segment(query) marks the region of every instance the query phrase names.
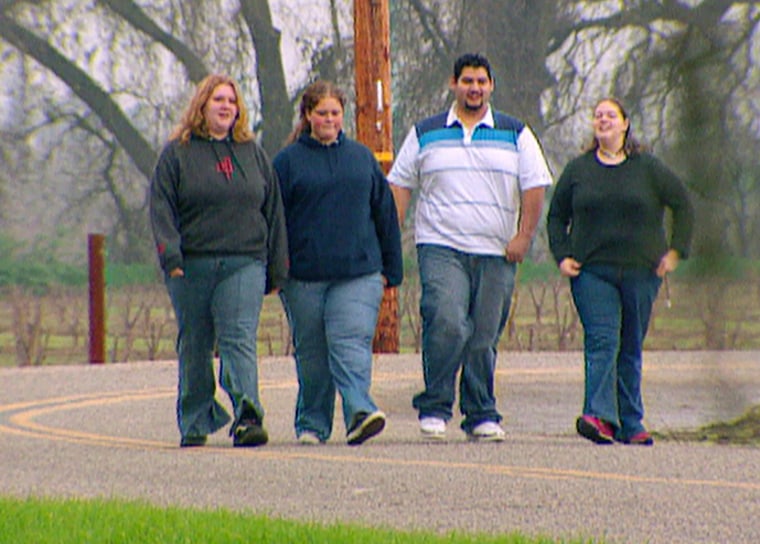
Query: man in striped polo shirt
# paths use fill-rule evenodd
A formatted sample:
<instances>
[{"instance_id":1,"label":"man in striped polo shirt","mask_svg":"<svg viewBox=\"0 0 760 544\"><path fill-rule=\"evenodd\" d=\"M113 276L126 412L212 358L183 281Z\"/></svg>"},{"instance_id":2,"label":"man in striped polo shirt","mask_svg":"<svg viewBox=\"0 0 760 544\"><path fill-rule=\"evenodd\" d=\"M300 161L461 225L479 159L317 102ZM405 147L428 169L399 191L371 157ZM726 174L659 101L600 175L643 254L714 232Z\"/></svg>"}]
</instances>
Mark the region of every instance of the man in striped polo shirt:
<instances>
[{"instance_id":1,"label":"man in striped polo shirt","mask_svg":"<svg viewBox=\"0 0 760 544\"><path fill-rule=\"evenodd\" d=\"M420 306L422 318L422 361L425 390L414 396L413 405L418 412L423 438L445 440L446 425L453 415L457 374L461 369L459 406L463 419L460 426L472 441L504 441L504 435L494 393L494 376L498 342L508 318L516 268L528 252L541 215L545 190L551 183L551 175L537 139L525 123L490 108L489 100L494 87L489 61L480 54L465 54L456 60L449 86L456 100L449 110L415 124L406 138L388 177L402 224L414 190L419 192L415 214L415 237L422 292Z\"/></svg>"}]
</instances>

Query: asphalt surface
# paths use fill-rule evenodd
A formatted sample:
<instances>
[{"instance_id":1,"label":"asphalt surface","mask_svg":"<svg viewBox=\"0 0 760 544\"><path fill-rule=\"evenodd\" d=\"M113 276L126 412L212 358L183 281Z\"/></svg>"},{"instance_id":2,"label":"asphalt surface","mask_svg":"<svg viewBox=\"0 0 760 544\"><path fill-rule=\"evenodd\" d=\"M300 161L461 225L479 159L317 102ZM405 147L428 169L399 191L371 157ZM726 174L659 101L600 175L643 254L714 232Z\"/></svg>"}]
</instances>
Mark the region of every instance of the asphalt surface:
<instances>
[{"instance_id":1,"label":"asphalt surface","mask_svg":"<svg viewBox=\"0 0 760 544\"><path fill-rule=\"evenodd\" d=\"M645 543L760 543L760 448L658 440L654 447L595 445L574 435L574 424L582 399L581 353L501 353L497 378L498 406L505 416L506 441L499 444L468 443L454 418L445 444L422 443L410 399L422 386L418 355L381 355L375 361L373 392L376 401L389 417L384 433L359 447L346 446L339 408L332 440L322 446L303 446L296 443L291 423L297 382L291 358L264 358L260 365L261 391L271 443L256 449L232 448L227 432L216 433L205 448L180 449L174 417L176 362L159 362L0 369L0 494L17 496L110 497L146 500L157 504L234 509L305 521L358 523L370 527L497 533L522 532L561 539L575 537L604 538L606 542ZM760 352L646 352L644 390L648 428L662 434L738 417L747 407L760 402Z\"/></svg>"}]
</instances>

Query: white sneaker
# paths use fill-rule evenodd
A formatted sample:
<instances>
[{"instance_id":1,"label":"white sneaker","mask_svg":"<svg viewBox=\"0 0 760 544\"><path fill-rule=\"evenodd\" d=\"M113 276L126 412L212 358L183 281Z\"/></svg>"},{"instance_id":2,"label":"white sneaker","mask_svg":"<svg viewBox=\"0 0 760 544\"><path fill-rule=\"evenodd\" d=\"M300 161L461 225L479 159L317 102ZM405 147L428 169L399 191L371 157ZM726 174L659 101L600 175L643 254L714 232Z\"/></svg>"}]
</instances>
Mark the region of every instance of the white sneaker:
<instances>
[{"instance_id":1,"label":"white sneaker","mask_svg":"<svg viewBox=\"0 0 760 544\"><path fill-rule=\"evenodd\" d=\"M309 431L305 431L298 436L298 442L303 445L317 445L321 443L321 441L316 433Z\"/></svg>"},{"instance_id":2,"label":"white sneaker","mask_svg":"<svg viewBox=\"0 0 760 544\"><path fill-rule=\"evenodd\" d=\"M500 442L505 440L505 432L498 423L491 421L484 421L473 428L468 434L468 439L472 441L493 442Z\"/></svg>"},{"instance_id":3,"label":"white sneaker","mask_svg":"<svg viewBox=\"0 0 760 544\"><path fill-rule=\"evenodd\" d=\"M424 417L419 420L420 430L424 438L436 440L444 440L446 431L446 423L443 419L435 417Z\"/></svg>"}]
</instances>

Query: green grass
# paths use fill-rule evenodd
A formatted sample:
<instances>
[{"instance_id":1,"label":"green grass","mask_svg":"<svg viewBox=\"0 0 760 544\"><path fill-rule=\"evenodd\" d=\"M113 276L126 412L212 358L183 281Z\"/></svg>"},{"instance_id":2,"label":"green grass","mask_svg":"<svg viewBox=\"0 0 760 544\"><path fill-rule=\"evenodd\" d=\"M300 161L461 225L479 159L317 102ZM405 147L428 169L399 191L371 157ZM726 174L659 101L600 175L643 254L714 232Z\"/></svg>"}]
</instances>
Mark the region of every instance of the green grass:
<instances>
[{"instance_id":1,"label":"green grass","mask_svg":"<svg viewBox=\"0 0 760 544\"><path fill-rule=\"evenodd\" d=\"M342 524L327 525L287 521L218 509L211 511L176 508L161 508L144 503L113 500L14 499L0 497L0 543L27 544L149 543L164 544L213 544L232 543L281 544L285 543L376 544L382 543L405 544L526 544L566 542L593 542L588 540L558 540L546 538L531 538L518 535L493 535L450 533L445 535L421 532L405 532Z\"/></svg>"},{"instance_id":2,"label":"green grass","mask_svg":"<svg viewBox=\"0 0 760 544\"><path fill-rule=\"evenodd\" d=\"M728 422L718 422L706 425L696 430L689 430L668 433L661 437L665 439L688 441L698 441L722 444L741 445L753 445L760 446L760 405L755 405L741 416Z\"/></svg>"}]
</instances>

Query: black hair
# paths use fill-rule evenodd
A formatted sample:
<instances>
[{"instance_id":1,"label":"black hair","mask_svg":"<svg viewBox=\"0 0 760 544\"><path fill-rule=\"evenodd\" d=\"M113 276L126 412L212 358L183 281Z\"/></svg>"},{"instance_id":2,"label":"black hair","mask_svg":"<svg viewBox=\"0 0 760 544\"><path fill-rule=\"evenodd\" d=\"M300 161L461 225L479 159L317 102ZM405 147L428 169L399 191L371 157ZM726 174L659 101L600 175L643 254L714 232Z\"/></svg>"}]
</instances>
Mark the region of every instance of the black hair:
<instances>
[{"instance_id":1,"label":"black hair","mask_svg":"<svg viewBox=\"0 0 760 544\"><path fill-rule=\"evenodd\" d=\"M493 81L490 64L488 60L485 56L478 53L466 53L457 58L454 64L454 68L453 75L455 80L458 80L462 72L465 67L478 68L484 68L486 71L489 79Z\"/></svg>"}]
</instances>

